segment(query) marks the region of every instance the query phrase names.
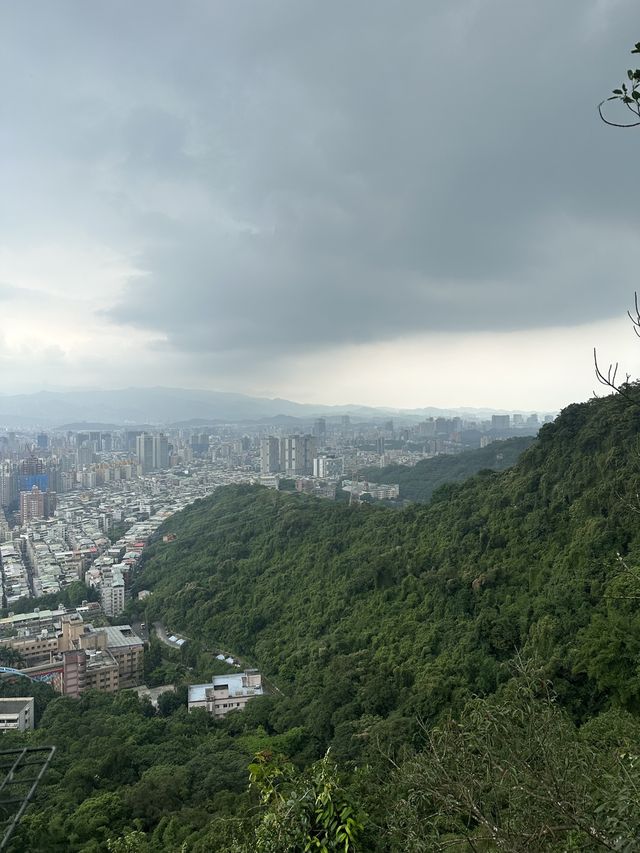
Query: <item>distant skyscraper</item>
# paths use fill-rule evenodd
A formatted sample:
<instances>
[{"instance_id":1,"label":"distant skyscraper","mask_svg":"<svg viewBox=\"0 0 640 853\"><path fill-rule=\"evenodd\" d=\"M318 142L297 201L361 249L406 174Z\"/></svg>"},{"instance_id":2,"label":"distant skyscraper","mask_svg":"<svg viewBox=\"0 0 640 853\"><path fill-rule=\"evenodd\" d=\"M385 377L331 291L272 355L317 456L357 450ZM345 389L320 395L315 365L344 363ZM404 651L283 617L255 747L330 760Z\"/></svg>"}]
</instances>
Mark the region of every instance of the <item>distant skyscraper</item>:
<instances>
[{"instance_id":1,"label":"distant skyscraper","mask_svg":"<svg viewBox=\"0 0 640 853\"><path fill-rule=\"evenodd\" d=\"M492 429L504 430L510 428L510 415L492 415Z\"/></svg>"},{"instance_id":2,"label":"distant skyscraper","mask_svg":"<svg viewBox=\"0 0 640 853\"><path fill-rule=\"evenodd\" d=\"M313 470L313 459L316 454L316 443L314 439L311 435L293 435L281 439L280 444L280 458L281 468L289 476L296 476L306 474L312 474Z\"/></svg>"},{"instance_id":3,"label":"distant skyscraper","mask_svg":"<svg viewBox=\"0 0 640 853\"><path fill-rule=\"evenodd\" d=\"M326 436L326 419L322 417L316 420L314 424L313 431L313 436L323 443Z\"/></svg>"},{"instance_id":4,"label":"distant skyscraper","mask_svg":"<svg viewBox=\"0 0 640 853\"><path fill-rule=\"evenodd\" d=\"M142 468L143 472L147 472L153 470L154 466L154 435L147 433L143 433L136 438L136 448L138 461Z\"/></svg>"},{"instance_id":5,"label":"distant skyscraper","mask_svg":"<svg viewBox=\"0 0 640 853\"><path fill-rule=\"evenodd\" d=\"M49 438L47 434L43 433L37 435L37 445L38 449L42 449L46 450L49 446Z\"/></svg>"},{"instance_id":6,"label":"distant skyscraper","mask_svg":"<svg viewBox=\"0 0 640 853\"><path fill-rule=\"evenodd\" d=\"M124 439L125 449L133 453L137 451L137 440L140 435L142 435L142 432L138 430L129 430L124 433Z\"/></svg>"},{"instance_id":7,"label":"distant skyscraper","mask_svg":"<svg viewBox=\"0 0 640 853\"><path fill-rule=\"evenodd\" d=\"M0 506L7 507L18 498L18 480L14 465L10 462L3 462L0 466Z\"/></svg>"},{"instance_id":8,"label":"distant skyscraper","mask_svg":"<svg viewBox=\"0 0 640 853\"><path fill-rule=\"evenodd\" d=\"M20 520L22 526L35 519L40 519L45 517L44 494L36 485L29 492L20 492Z\"/></svg>"},{"instance_id":9,"label":"distant skyscraper","mask_svg":"<svg viewBox=\"0 0 640 853\"><path fill-rule=\"evenodd\" d=\"M168 469L169 465L168 438L162 433L153 437L153 460L152 464L154 469L158 469L163 470Z\"/></svg>"},{"instance_id":10,"label":"distant skyscraper","mask_svg":"<svg viewBox=\"0 0 640 853\"><path fill-rule=\"evenodd\" d=\"M91 464L92 463L94 454L92 446L88 443L84 443L78 447L76 452L77 462L77 466L79 470Z\"/></svg>"},{"instance_id":11,"label":"distant skyscraper","mask_svg":"<svg viewBox=\"0 0 640 853\"><path fill-rule=\"evenodd\" d=\"M260 440L260 465L262 474L276 473L281 470L280 461L280 442L278 438L273 436L269 436Z\"/></svg>"},{"instance_id":12,"label":"distant skyscraper","mask_svg":"<svg viewBox=\"0 0 640 853\"><path fill-rule=\"evenodd\" d=\"M44 474L44 464L43 460L35 456L31 456L28 458L23 460L20 464L20 475L40 475Z\"/></svg>"}]
</instances>

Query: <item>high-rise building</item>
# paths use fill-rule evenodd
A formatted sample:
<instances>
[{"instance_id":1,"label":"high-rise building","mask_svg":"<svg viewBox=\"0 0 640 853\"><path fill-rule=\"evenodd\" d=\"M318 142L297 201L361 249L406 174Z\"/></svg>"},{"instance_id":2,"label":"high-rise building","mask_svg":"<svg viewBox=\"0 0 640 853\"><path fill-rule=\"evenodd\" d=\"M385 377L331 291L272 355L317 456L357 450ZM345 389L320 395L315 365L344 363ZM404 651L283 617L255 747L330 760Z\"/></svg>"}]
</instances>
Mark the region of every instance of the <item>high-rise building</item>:
<instances>
[{"instance_id":1,"label":"high-rise building","mask_svg":"<svg viewBox=\"0 0 640 853\"><path fill-rule=\"evenodd\" d=\"M314 424L313 431L313 436L319 440L320 442L324 442L326 435L326 419L322 417L316 420Z\"/></svg>"},{"instance_id":2,"label":"high-rise building","mask_svg":"<svg viewBox=\"0 0 640 853\"><path fill-rule=\"evenodd\" d=\"M37 435L37 445L38 449L42 449L46 450L49 446L49 438L47 434L43 433Z\"/></svg>"},{"instance_id":3,"label":"high-rise building","mask_svg":"<svg viewBox=\"0 0 640 853\"><path fill-rule=\"evenodd\" d=\"M169 459L168 438L162 433L153 436L153 468L156 469L164 470L169 468Z\"/></svg>"},{"instance_id":4,"label":"high-rise building","mask_svg":"<svg viewBox=\"0 0 640 853\"><path fill-rule=\"evenodd\" d=\"M12 503L18 499L18 479L14 465L7 461L0 464L0 506L7 507Z\"/></svg>"},{"instance_id":5,"label":"high-rise building","mask_svg":"<svg viewBox=\"0 0 640 853\"><path fill-rule=\"evenodd\" d=\"M35 456L30 456L20 462L20 474L24 476L36 476L43 475L45 472L43 459Z\"/></svg>"},{"instance_id":6,"label":"high-rise building","mask_svg":"<svg viewBox=\"0 0 640 853\"><path fill-rule=\"evenodd\" d=\"M143 473L153 470L154 466L154 436L149 433L143 433L136 437L136 449L138 461L142 468Z\"/></svg>"},{"instance_id":7,"label":"high-rise building","mask_svg":"<svg viewBox=\"0 0 640 853\"><path fill-rule=\"evenodd\" d=\"M281 469L289 476L295 476L303 474L313 474L313 459L316 454L316 443L312 435L293 435L280 439L280 459Z\"/></svg>"},{"instance_id":8,"label":"high-rise building","mask_svg":"<svg viewBox=\"0 0 640 853\"><path fill-rule=\"evenodd\" d=\"M78 447L76 453L78 471L90 465L93 461L94 455L93 447L88 443L84 443Z\"/></svg>"},{"instance_id":9,"label":"high-rise building","mask_svg":"<svg viewBox=\"0 0 640 853\"><path fill-rule=\"evenodd\" d=\"M125 585L121 569L117 565L103 569L100 588L101 596L101 602L104 612L108 616L113 617L117 616L124 610L125 602Z\"/></svg>"},{"instance_id":10,"label":"high-rise building","mask_svg":"<svg viewBox=\"0 0 640 853\"><path fill-rule=\"evenodd\" d=\"M260 465L262 474L276 473L280 471L280 442L278 438L273 436L269 436L260 440Z\"/></svg>"},{"instance_id":11,"label":"high-rise building","mask_svg":"<svg viewBox=\"0 0 640 853\"><path fill-rule=\"evenodd\" d=\"M40 519L45 517L44 493L35 485L29 492L20 492L20 520L22 526L35 519Z\"/></svg>"},{"instance_id":12,"label":"high-rise building","mask_svg":"<svg viewBox=\"0 0 640 853\"><path fill-rule=\"evenodd\" d=\"M125 449L130 452L137 452L137 440L140 435L142 435L142 432L138 430L129 430L124 433L124 441Z\"/></svg>"},{"instance_id":13,"label":"high-rise building","mask_svg":"<svg viewBox=\"0 0 640 853\"><path fill-rule=\"evenodd\" d=\"M496 429L500 430L509 429L511 424L509 415L492 415L491 423L492 429Z\"/></svg>"}]
</instances>

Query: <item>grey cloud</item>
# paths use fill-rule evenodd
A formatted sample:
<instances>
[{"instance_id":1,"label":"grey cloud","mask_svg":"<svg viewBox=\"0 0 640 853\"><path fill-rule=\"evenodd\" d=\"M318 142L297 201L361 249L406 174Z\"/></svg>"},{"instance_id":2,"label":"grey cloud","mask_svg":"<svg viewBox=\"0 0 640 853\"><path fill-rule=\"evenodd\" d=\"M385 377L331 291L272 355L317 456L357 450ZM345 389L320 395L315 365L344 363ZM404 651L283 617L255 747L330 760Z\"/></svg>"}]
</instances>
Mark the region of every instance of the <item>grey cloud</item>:
<instances>
[{"instance_id":1,"label":"grey cloud","mask_svg":"<svg viewBox=\"0 0 640 853\"><path fill-rule=\"evenodd\" d=\"M342 343L387 340L422 331L507 330L586 322L620 313L633 289L640 256L639 211L620 164L635 162L638 139L600 126L593 106L619 79L628 61L630 0L620 0L607 16L601 2L429 2L275 2L170 4L142 2L85 6L35 3L2 12L15 44L12 92L17 118L2 151L18 165L9 179L16 205L0 222L9 232L41 234L58 208L55 230L96 234L132 256L149 275L132 282L121 303L108 314L111 321L156 330L177 351L210 355L226 366ZM34 32L33 9L43 13Z\"/></svg>"}]
</instances>

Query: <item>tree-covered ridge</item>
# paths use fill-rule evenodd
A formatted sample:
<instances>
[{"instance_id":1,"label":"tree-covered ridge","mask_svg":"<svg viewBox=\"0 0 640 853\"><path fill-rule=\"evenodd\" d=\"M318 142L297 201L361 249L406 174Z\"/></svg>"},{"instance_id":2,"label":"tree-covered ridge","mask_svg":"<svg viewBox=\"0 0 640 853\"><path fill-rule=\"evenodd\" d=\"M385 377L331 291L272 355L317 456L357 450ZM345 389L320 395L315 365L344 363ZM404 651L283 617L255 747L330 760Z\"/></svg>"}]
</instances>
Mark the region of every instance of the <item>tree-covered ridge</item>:
<instances>
[{"instance_id":1,"label":"tree-covered ridge","mask_svg":"<svg viewBox=\"0 0 640 853\"><path fill-rule=\"evenodd\" d=\"M337 740L346 755L361 750L357 727L387 726L388 717L435 719L443 709L458 705L472 693L490 693L505 676L504 663L518 649L542 655L561 695L584 711L614 700L631 707L640 697L635 674L635 601L610 597L625 578L618 576L617 551L633 560L638 550L636 491L640 413L616 397L568 407L555 423L547 425L516 467L501 473L483 472L462 485L443 487L428 506L415 505L398 512L368 507L349 508L245 486L224 489L167 523L177 542L153 548L139 583L155 591L148 609L188 635L207 637L254 661L291 696L290 705L323 743Z\"/></svg>"},{"instance_id":2,"label":"tree-covered ridge","mask_svg":"<svg viewBox=\"0 0 640 853\"><path fill-rule=\"evenodd\" d=\"M226 487L169 520L161 533L175 532L176 542L153 544L136 584L154 591L146 603L148 622L159 619L192 639L192 647L223 648L258 666L281 691L250 704L246 711L221 723L168 707L159 718L131 697L52 701L34 738L59 744L60 758L16 837L15 849L106 850L108 838L129 833L133 850L201 850L298 850L294 847L259 847L274 835L265 829L292 812L281 799L262 803L246 788L251 754L286 754L298 771L286 771L287 796L303 820L313 820L304 795L323 777L321 761L328 748L343 777L339 804L356 802L355 824L363 826L358 849L385 851L465 849L468 837L477 850L636 849L640 761L636 760L639 703L640 591L637 477L640 464L640 410L617 396L568 407L511 469L501 472L483 471L465 483L440 487L429 505L414 504L400 511L372 506L349 507L249 486ZM37 839L61 839L67 832L74 842L66 847L36 847ZM214 793L202 779L207 766L220 785ZM93 837L81 835L86 811L95 825ZM148 811L147 802L165 802L164 817ZM72 780L86 761L80 788ZM523 664L514 675L513 657Z\"/></svg>"},{"instance_id":3,"label":"tree-covered ridge","mask_svg":"<svg viewBox=\"0 0 640 853\"><path fill-rule=\"evenodd\" d=\"M515 465L520 456L536 439L532 436L522 436L494 442L483 448L470 450L454 455L442 455L429 459L422 460L412 467L399 464L392 464L381 468L371 467L358 471L360 477L375 482L400 484L400 498L420 502L428 502L439 487L446 484L461 482L486 469L502 471Z\"/></svg>"}]
</instances>

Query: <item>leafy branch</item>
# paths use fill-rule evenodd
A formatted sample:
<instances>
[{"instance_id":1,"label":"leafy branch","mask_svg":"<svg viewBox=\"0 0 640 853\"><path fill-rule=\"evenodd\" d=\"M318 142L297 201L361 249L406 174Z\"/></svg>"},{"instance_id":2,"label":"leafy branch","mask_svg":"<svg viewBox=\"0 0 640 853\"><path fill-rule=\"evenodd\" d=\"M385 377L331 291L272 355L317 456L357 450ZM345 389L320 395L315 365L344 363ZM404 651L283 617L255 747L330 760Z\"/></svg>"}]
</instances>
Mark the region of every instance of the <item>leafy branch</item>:
<instances>
[{"instance_id":1,"label":"leafy branch","mask_svg":"<svg viewBox=\"0 0 640 853\"><path fill-rule=\"evenodd\" d=\"M612 90L612 95L602 101L598 105L598 110L600 117L605 124L616 127L625 128L635 127L640 125L640 69L628 69L627 74L628 82L623 82L620 87ZM604 105L612 101L616 101L622 104L624 109L627 109L634 117L633 121L623 123L619 122L614 122L606 118L603 111ZM631 52L633 54L640 54L640 43L639 41Z\"/></svg>"}]
</instances>

